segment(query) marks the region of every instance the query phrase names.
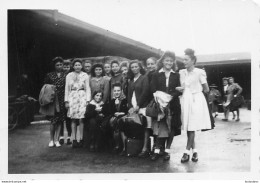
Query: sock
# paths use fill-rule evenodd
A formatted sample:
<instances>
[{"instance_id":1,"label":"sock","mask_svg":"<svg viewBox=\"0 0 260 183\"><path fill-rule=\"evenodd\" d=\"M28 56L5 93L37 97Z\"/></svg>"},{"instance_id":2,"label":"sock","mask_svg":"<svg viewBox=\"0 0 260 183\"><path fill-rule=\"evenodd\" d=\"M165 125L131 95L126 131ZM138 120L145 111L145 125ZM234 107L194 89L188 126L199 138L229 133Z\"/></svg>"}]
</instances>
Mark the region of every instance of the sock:
<instances>
[{"instance_id":1,"label":"sock","mask_svg":"<svg viewBox=\"0 0 260 183\"><path fill-rule=\"evenodd\" d=\"M155 149L154 152L155 153L159 154L160 150L161 149Z\"/></svg>"},{"instance_id":2,"label":"sock","mask_svg":"<svg viewBox=\"0 0 260 183\"><path fill-rule=\"evenodd\" d=\"M61 135L59 139L64 139L63 135L62 137Z\"/></svg>"},{"instance_id":3,"label":"sock","mask_svg":"<svg viewBox=\"0 0 260 183\"><path fill-rule=\"evenodd\" d=\"M167 153L170 153L170 149L165 149L166 154Z\"/></svg>"},{"instance_id":4,"label":"sock","mask_svg":"<svg viewBox=\"0 0 260 183\"><path fill-rule=\"evenodd\" d=\"M190 154L190 150L185 150L184 154L185 153L189 155Z\"/></svg>"},{"instance_id":5,"label":"sock","mask_svg":"<svg viewBox=\"0 0 260 183\"><path fill-rule=\"evenodd\" d=\"M197 149L193 149L192 151L193 153L197 152Z\"/></svg>"}]
</instances>

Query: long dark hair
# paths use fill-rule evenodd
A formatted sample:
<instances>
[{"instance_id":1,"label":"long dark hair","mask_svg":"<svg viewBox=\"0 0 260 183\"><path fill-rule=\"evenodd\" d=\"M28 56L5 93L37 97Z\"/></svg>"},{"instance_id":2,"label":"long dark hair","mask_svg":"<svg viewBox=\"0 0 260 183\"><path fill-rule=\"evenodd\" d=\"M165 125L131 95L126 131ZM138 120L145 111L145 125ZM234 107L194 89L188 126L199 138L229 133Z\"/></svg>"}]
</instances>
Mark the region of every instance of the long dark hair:
<instances>
[{"instance_id":1,"label":"long dark hair","mask_svg":"<svg viewBox=\"0 0 260 183\"><path fill-rule=\"evenodd\" d=\"M145 73L145 71L140 61L138 60L134 60L130 62L129 66L129 70L127 74L127 77L131 80L135 79L134 78L134 74L131 69L131 65L135 63L137 63L140 68L140 74L144 75Z\"/></svg>"},{"instance_id":2,"label":"long dark hair","mask_svg":"<svg viewBox=\"0 0 260 183\"><path fill-rule=\"evenodd\" d=\"M164 53L158 61L157 64L157 70L159 71L163 66L163 62L166 57L169 57L173 59L174 63L172 67L173 71L176 71L176 60L175 53L170 51L168 51L164 52Z\"/></svg>"},{"instance_id":3,"label":"long dark hair","mask_svg":"<svg viewBox=\"0 0 260 183\"><path fill-rule=\"evenodd\" d=\"M95 70L97 68L101 68L102 69L102 73L101 76L104 76L105 74L105 72L102 64L98 64L98 63L94 65L91 67L91 75L92 77L96 77Z\"/></svg>"}]
</instances>

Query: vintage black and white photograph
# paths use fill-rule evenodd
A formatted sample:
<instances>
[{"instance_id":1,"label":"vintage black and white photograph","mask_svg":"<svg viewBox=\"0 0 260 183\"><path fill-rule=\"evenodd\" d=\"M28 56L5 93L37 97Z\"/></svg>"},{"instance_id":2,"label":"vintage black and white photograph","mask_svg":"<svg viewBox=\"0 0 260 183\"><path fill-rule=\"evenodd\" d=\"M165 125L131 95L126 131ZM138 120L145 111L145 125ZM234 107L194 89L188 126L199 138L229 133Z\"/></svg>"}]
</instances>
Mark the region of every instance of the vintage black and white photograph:
<instances>
[{"instance_id":1,"label":"vintage black and white photograph","mask_svg":"<svg viewBox=\"0 0 260 183\"><path fill-rule=\"evenodd\" d=\"M64 2L65 6L36 8L6 8L7 26L8 106L8 135L7 139L8 163L7 171L8 175L25 174L58 174L59 180L66 174L111 174L115 176L119 173L228 173L250 173L252 169L252 141L252 113L251 108L252 94L252 40L255 33L252 29L260 25L260 7L254 0L161 0L144 1L111 0L107 1L87 1L82 4Z\"/></svg>"}]
</instances>

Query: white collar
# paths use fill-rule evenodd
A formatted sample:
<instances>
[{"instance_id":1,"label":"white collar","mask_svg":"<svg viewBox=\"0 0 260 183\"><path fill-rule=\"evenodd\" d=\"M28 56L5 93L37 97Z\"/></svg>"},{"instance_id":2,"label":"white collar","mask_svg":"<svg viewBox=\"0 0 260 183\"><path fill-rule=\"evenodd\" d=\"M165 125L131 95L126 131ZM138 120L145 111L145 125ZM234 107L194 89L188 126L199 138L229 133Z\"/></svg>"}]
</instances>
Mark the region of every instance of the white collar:
<instances>
[{"instance_id":1,"label":"white collar","mask_svg":"<svg viewBox=\"0 0 260 183\"><path fill-rule=\"evenodd\" d=\"M164 72L166 71L162 68L159 70L159 73ZM171 69L170 72L172 73L176 73Z\"/></svg>"},{"instance_id":2,"label":"white collar","mask_svg":"<svg viewBox=\"0 0 260 183\"><path fill-rule=\"evenodd\" d=\"M103 101L102 101L98 103L94 100L92 100L91 99L90 104L98 106L99 105L103 105Z\"/></svg>"}]
</instances>

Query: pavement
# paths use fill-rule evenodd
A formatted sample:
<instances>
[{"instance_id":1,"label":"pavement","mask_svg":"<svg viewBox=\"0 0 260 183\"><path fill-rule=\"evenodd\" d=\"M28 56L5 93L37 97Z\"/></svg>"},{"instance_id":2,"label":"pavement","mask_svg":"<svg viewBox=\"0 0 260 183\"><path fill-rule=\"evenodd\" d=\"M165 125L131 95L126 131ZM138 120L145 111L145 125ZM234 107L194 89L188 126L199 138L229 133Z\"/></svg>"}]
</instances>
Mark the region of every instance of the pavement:
<instances>
[{"instance_id":1,"label":"pavement","mask_svg":"<svg viewBox=\"0 0 260 183\"><path fill-rule=\"evenodd\" d=\"M149 159L142 159L135 157L123 157L107 152L90 152L86 149L74 149L70 146L64 145L59 148L48 148L49 138L49 125L43 121L41 122L35 122L26 128L22 128L9 132L8 139L8 174L31 174L54 173L169 173L216 172L250 172L251 122L251 111L244 108L241 111L240 123L233 120L226 122L222 121L223 116L222 112L216 119L216 129L205 132L200 132L196 134L197 147L199 156L199 161L195 163L191 161L185 164L181 164L180 160L185 149L186 141L186 135L183 131L182 135L175 137L171 150L171 158L167 163L161 158L154 162Z\"/></svg>"}]
</instances>

